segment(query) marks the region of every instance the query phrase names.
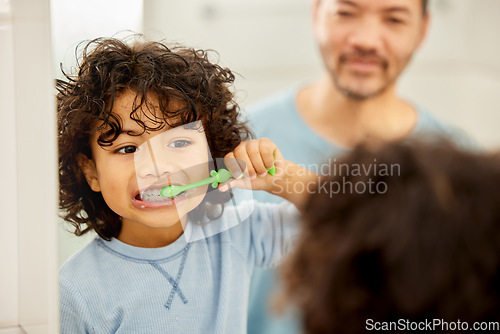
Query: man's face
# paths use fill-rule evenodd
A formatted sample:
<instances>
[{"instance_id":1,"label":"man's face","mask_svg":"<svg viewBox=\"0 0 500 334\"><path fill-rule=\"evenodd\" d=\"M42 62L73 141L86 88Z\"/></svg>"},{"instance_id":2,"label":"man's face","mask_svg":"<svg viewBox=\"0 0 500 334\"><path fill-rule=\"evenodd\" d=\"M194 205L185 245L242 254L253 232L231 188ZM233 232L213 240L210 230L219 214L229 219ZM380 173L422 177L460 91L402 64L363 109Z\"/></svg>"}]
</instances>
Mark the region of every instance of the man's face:
<instances>
[{"instance_id":1,"label":"man's face","mask_svg":"<svg viewBox=\"0 0 500 334\"><path fill-rule=\"evenodd\" d=\"M422 16L422 0L314 0L313 17L315 36L318 42L325 66L332 78L337 88L348 97L358 100L364 100L378 95L394 84L397 78L406 66L424 37L428 23L428 16Z\"/></svg>"}]
</instances>

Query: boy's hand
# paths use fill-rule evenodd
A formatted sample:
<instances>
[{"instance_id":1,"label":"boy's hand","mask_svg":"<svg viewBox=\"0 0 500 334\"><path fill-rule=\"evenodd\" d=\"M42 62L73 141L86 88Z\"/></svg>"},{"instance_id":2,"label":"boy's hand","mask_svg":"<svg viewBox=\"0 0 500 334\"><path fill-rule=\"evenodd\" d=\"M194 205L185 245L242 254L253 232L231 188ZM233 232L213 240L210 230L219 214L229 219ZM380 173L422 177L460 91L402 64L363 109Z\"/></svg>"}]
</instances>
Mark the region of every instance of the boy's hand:
<instances>
[{"instance_id":1,"label":"boy's hand","mask_svg":"<svg viewBox=\"0 0 500 334\"><path fill-rule=\"evenodd\" d=\"M266 138L246 141L237 146L233 152L229 153L225 156L224 161L228 169L235 178L221 185L220 190L224 191L231 187L256 190L263 190L279 196L293 203L298 207L302 206L303 201L307 195L309 189L317 183L318 177L317 175L289 161L284 160L283 156L276 145L270 140ZM274 166L276 167L276 171L275 175L270 175L267 170Z\"/></svg>"},{"instance_id":2,"label":"boy's hand","mask_svg":"<svg viewBox=\"0 0 500 334\"><path fill-rule=\"evenodd\" d=\"M246 141L237 146L233 152L227 154L224 159L225 164L236 180L232 180L229 182L231 186L246 189L272 191L272 184L271 180L272 176L266 171L274 166L276 167L276 173L274 176L278 176L282 174L283 157L277 146L270 140L265 137L260 139ZM227 189L227 183L221 186L221 190Z\"/></svg>"}]
</instances>

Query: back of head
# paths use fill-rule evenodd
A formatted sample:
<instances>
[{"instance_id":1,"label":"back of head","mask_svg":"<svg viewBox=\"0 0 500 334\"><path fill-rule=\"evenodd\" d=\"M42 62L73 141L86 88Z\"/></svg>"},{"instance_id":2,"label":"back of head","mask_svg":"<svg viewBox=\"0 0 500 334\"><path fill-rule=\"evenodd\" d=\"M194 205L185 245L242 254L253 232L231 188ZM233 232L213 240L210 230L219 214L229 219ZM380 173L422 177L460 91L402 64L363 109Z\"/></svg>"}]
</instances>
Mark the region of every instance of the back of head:
<instances>
[{"instance_id":1,"label":"back of head","mask_svg":"<svg viewBox=\"0 0 500 334\"><path fill-rule=\"evenodd\" d=\"M324 193L312 194L306 207L304 231L296 251L283 270L288 298L303 311L306 333L362 333L375 322L421 321L439 319L448 322L466 321L471 326L474 321L500 321L500 156L465 152L446 142L431 144L415 143L393 143L373 151L360 145L340 163L360 167L363 172L325 178L322 182L384 183L383 192L349 192L331 196ZM388 173L383 165L398 173ZM391 329L404 330L401 326Z\"/></svg>"}]
</instances>

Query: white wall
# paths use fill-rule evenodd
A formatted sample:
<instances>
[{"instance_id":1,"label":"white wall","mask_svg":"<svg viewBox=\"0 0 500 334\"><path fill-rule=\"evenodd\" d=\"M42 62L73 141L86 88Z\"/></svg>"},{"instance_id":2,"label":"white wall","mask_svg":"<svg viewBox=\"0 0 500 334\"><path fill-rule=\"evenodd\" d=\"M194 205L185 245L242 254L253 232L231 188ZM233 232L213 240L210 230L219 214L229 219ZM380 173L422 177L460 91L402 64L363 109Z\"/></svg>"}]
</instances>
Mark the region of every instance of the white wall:
<instances>
[{"instance_id":1,"label":"white wall","mask_svg":"<svg viewBox=\"0 0 500 334\"><path fill-rule=\"evenodd\" d=\"M144 31L152 36L180 42L191 46L216 49L220 54L222 63L241 75L236 81L239 103L244 106L287 87L299 81L306 81L318 76L322 66L311 32L309 0L194 0L186 1L144 0ZM431 0L432 23L428 38L410 66L401 79L400 93L410 100L419 102L439 117L463 128L486 147L500 147L500 131L495 130L500 121L499 105L500 71L498 63L500 48L497 35L500 25L497 15L500 11L500 0Z\"/></svg>"},{"instance_id":2,"label":"white wall","mask_svg":"<svg viewBox=\"0 0 500 334\"><path fill-rule=\"evenodd\" d=\"M500 24L498 17L500 10L500 0L435 0L430 2L432 15L429 35L416 58L401 79L400 91L402 95L425 105L432 113L449 122L459 125L486 147L500 148L500 132L498 128L500 121L500 66L500 41L498 35Z\"/></svg>"},{"instance_id":3,"label":"white wall","mask_svg":"<svg viewBox=\"0 0 500 334\"><path fill-rule=\"evenodd\" d=\"M51 25L53 45L53 58L55 73L55 77L61 77L60 66L61 62L66 72L75 70L75 49L79 43L87 41L100 37L110 37L118 34L125 35L131 32L140 33L142 29L143 7L143 0L50 0L51 12Z\"/></svg>"},{"instance_id":4,"label":"white wall","mask_svg":"<svg viewBox=\"0 0 500 334\"><path fill-rule=\"evenodd\" d=\"M300 80L307 80L316 77L321 69L321 65L317 57L316 47L311 37L312 31L309 16L309 1L305 0L206 0L172 1L144 0L144 32L155 39L162 38L189 46L216 50L220 55L221 63L240 75L236 80L238 102L243 106L278 90L283 89Z\"/></svg>"},{"instance_id":5,"label":"white wall","mask_svg":"<svg viewBox=\"0 0 500 334\"><path fill-rule=\"evenodd\" d=\"M2 117L0 132L6 155L2 155L2 193L0 213L1 231L0 237L2 273L0 277L0 326L2 332L55 333L57 328L56 224L56 192L57 184L54 106L50 50L49 5L48 0L1 0L0 5L0 25L1 61L0 98Z\"/></svg>"},{"instance_id":6,"label":"white wall","mask_svg":"<svg viewBox=\"0 0 500 334\"><path fill-rule=\"evenodd\" d=\"M0 235L0 267L3 273L0 277L0 312L0 328L17 326L19 322L19 304L18 300L19 284L18 250L17 207L17 176L16 133L15 122L14 75L14 57L12 17L11 5L8 1L2 0L0 4L0 44L2 48L0 54L0 110L2 122L0 122L0 134L3 145L0 188L4 190L0 192Z\"/></svg>"}]
</instances>

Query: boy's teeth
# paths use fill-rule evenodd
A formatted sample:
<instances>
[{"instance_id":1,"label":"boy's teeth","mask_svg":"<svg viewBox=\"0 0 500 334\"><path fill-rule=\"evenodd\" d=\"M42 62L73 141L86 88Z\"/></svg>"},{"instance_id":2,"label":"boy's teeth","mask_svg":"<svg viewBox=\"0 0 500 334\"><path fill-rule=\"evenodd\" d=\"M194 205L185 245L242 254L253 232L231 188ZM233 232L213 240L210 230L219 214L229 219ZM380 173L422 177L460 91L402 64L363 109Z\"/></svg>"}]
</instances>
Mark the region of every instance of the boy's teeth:
<instances>
[{"instance_id":1,"label":"boy's teeth","mask_svg":"<svg viewBox=\"0 0 500 334\"><path fill-rule=\"evenodd\" d=\"M160 190L158 189L149 189L142 192L141 193L141 200L146 202L165 201L166 198L161 196L160 194Z\"/></svg>"}]
</instances>

